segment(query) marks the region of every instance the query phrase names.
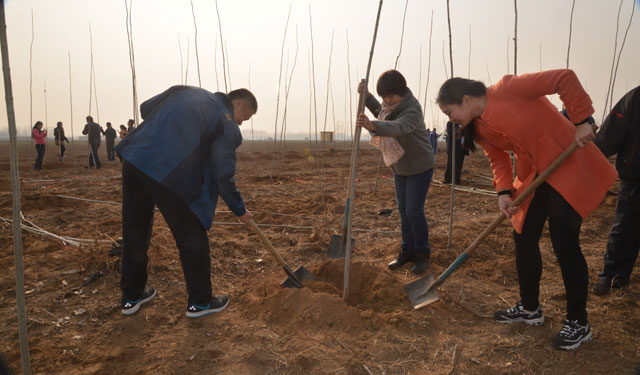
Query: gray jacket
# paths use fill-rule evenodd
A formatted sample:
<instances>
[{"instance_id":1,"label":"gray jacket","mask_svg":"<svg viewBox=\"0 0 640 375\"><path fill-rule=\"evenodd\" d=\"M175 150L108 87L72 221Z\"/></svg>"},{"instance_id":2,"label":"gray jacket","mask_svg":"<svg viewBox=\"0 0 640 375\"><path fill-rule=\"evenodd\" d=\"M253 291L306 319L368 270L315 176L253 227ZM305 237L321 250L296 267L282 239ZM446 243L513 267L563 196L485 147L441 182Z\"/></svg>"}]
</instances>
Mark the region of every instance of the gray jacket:
<instances>
[{"instance_id":1,"label":"gray jacket","mask_svg":"<svg viewBox=\"0 0 640 375\"><path fill-rule=\"evenodd\" d=\"M404 154L396 163L391 166L395 174L403 176L412 176L426 171L433 168L435 163L432 146L429 141L421 106L409 89L396 107L387 117L385 121L374 120L376 131L371 133L372 135L394 137L404 150ZM377 117L382 105L370 94L366 102L366 107Z\"/></svg>"}]
</instances>

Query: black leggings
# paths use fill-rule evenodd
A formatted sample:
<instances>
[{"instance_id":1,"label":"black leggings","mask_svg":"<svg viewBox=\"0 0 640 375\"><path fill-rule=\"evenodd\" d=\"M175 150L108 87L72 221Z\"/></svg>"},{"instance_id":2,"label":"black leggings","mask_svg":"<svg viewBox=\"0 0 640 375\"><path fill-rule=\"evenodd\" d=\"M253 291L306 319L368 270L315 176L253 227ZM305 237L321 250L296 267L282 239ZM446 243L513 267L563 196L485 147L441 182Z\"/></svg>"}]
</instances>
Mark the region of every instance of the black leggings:
<instances>
[{"instance_id":1,"label":"black leggings","mask_svg":"<svg viewBox=\"0 0 640 375\"><path fill-rule=\"evenodd\" d=\"M547 183L543 183L536 189L527 213L521 235L514 231L516 262L519 279L521 300L525 309L534 311L539 305L539 287L542 270L542 262L539 244L539 240L546 220L549 219L549 229L552 245L560 266L565 287L567 302L567 320L577 320L582 324L586 324L587 320L586 304L588 289L588 268L579 244L579 236L582 220L580 216L562 196Z\"/></svg>"}]
</instances>

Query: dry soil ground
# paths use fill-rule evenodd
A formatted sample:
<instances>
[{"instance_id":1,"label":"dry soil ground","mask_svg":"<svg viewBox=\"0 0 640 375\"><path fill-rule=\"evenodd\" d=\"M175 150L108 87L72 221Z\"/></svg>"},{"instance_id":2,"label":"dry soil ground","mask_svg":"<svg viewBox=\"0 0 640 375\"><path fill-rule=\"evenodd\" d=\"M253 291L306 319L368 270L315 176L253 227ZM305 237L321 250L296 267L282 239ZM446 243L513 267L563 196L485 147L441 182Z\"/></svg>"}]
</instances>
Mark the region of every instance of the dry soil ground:
<instances>
[{"instance_id":1,"label":"dry soil ground","mask_svg":"<svg viewBox=\"0 0 640 375\"><path fill-rule=\"evenodd\" d=\"M391 273L386 266L399 250L399 219L395 210L393 180L389 169L382 167L376 195L373 191L379 153L364 145L360 155L353 227L357 238L352 265L350 302L342 301L343 262L327 260L326 251L332 233L341 231L350 158L347 144L327 145L320 158L323 166L320 179L317 163L308 161L304 143L288 143L285 155L272 164L272 143L247 143L239 149L237 184L259 223L281 225L263 230L292 266L304 265L321 279L302 289L285 289L279 286L285 274L247 226L222 224L237 222L231 213L219 211L210 234L213 292L230 294L231 304L223 313L194 320L185 317L186 297L182 271L173 239L161 215L157 214L150 250L149 281L158 289L158 296L132 317L122 316L119 307L119 260L108 256L109 239L120 236L120 207L116 204L71 200L57 195L121 202L119 162L107 162L102 170L85 170L87 146L76 141L63 163L57 160L55 149L50 141L42 172L33 171L29 162L35 155L28 143L20 146L20 174L23 216L34 224L54 234L93 240L78 248L49 237L23 232L23 239L29 340L33 372L37 374L379 374L628 374L640 359L640 273L634 272L631 286L605 297L589 296L588 308L595 339L574 352L557 351L550 346L551 337L559 330L564 314L565 296L559 269L546 232L541 241L544 266L540 299L547 319L542 327L496 324L490 317L493 311L516 303L519 296L510 225L504 222L440 288L441 301L413 312L402 286L416 278L406 267ZM456 192L452 247L447 247L450 189L433 182L426 205L433 255L429 272L439 275L497 215L496 197L468 192ZM15 274L11 226L0 221L0 349L16 373L20 367L16 311ZM615 207L614 192L583 224L581 240L592 284L602 266L604 250ZM492 190L484 176L492 175L485 157L480 151L466 159L464 186ZM11 192L8 142L0 144L0 217L11 218ZM442 180L445 159L439 153L434 180ZM394 209L390 217L377 215L384 208Z\"/></svg>"}]
</instances>

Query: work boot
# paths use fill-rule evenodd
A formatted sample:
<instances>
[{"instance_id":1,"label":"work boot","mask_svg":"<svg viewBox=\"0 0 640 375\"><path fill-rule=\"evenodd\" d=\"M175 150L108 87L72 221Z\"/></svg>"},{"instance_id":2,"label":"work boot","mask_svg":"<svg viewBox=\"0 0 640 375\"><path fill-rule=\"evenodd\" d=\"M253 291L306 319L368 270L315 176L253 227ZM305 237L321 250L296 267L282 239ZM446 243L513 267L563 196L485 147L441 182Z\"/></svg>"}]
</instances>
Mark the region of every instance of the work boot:
<instances>
[{"instance_id":1,"label":"work boot","mask_svg":"<svg viewBox=\"0 0 640 375\"><path fill-rule=\"evenodd\" d=\"M414 274L421 274L425 272L428 267L430 263L430 254L426 252L421 252L423 253L418 253L414 254L413 258L413 262L414 264L411 270Z\"/></svg>"},{"instance_id":2,"label":"work boot","mask_svg":"<svg viewBox=\"0 0 640 375\"><path fill-rule=\"evenodd\" d=\"M593 294L599 296L603 296L609 293L612 288L619 289L625 286L629 283L628 279L624 279L619 276L600 275L596 284L592 290Z\"/></svg>"},{"instance_id":3,"label":"work boot","mask_svg":"<svg viewBox=\"0 0 640 375\"><path fill-rule=\"evenodd\" d=\"M396 259L388 264L388 268L391 270L394 270L409 262L413 260L413 253L405 249L402 249L399 253Z\"/></svg>"}]
</instances>

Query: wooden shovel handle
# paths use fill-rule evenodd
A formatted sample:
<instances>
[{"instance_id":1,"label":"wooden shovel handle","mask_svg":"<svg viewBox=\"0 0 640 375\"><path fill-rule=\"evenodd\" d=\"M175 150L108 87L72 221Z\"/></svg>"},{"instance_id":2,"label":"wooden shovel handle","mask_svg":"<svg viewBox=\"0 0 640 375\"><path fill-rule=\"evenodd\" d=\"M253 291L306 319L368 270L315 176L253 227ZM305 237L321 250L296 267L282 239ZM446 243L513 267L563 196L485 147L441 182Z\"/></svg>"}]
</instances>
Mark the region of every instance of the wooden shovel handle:
<instances>
[{"instance_id":1,"label":"wooden shovel handle","mask_svg":"<svg viewBox=\"0 0 640 375\"><path fill-rule=\"evenodd\" d=\"M516 197L512 203L512 206L516 206L521 203L561 165L578 147L577 143L574 141L571 145L560 154L541 174L537 176L531 184ZM434 284L439 284L445 280L459 265L465 261L471 251L478 247L479 244L487 237L506 219L505 213L501 213L466 249L437 279Z\"/></svg>"},{"instance_id":2,"label":"wooden shovel handle","mask_svg":"<svg viewBox=\"0 0 640 375\"><path fill-rule=\"evenodd\" d=\"M253 219L249 219L249 224L252 228L258 235L262 241L267 247L272 254L277 260L280 265L288 269L290 268L285 261L281 256L278 251L274 248L272 244L267 238L258 226Z\"/></svg>"}]
</instances>

